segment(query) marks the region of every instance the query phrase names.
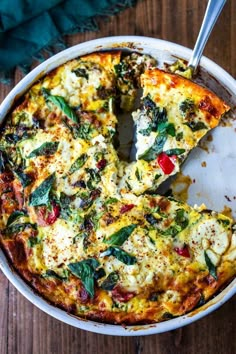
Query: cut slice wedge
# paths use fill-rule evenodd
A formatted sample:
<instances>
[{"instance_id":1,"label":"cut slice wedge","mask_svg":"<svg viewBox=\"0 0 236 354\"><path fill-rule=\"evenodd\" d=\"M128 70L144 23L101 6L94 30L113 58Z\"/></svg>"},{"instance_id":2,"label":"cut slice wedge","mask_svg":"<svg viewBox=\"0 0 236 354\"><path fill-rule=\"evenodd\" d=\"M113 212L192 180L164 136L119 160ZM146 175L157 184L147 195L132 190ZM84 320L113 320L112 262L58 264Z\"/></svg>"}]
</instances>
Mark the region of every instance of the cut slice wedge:
<instances>
[{"instance_id":1,"label":"cut slice wedge","mask_svg":"<svg viewBox=\"0 0 236 354\"><path fill-rule=\"evenodd\" d=\"M141 108L132 114L136 127L137 134L136 149L136 161L126 166L125 173L120 182L120 189L122 193L126 193L130 190L138 196L146 191L156 190L158 186L170 176L178 172L181 164L193 148L197 146L201 138L210 130L217 126L223 114L229 110L229 106L212 92L205 88L183 77L154 68L146 71L141 77L141 85L143 89L143 94Z\"/></svg>"}]
</instances>

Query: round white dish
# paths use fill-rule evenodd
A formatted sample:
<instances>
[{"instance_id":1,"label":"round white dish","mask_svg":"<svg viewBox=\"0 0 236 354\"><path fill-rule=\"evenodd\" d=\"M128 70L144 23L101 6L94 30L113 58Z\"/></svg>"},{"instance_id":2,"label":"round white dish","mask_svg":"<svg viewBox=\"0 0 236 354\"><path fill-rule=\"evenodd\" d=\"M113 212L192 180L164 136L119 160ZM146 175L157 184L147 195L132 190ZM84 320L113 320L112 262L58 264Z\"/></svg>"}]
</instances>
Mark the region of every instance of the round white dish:
<instances>
[{"instance_id":1,"label":"round white dish","mask_svg":"<svg viewBox=\"0 0 236 354\"><path fill-rule=\"evenodd\" d=\"M231 111L229 119L230 124L220 126L211 134L212 138L205 141L201 148L196 148L190 155L183 167L182 173L191 177L192 183L188 191L188 201L190 205L205 203L208 208L220 211L226 206L232 210L232 215L236 218L236 186L234 182L234 171L236 171L236 144L235 133L236 129L235 110ZM15 287L29 300L36 306L50 315L70 325L86 330L103 334L125 336L132 336L147 335L169 331L189 324L205 316L219 307L236 293L236 280L232 281L221 293L200 308L186 315L156 324L146 325L125 326L104 324L78 318L52 305L36 294L10 266L2 250L0 250L0 268ZM176 44L161 40L151 38L134 36L120 36L103 38L83 43L67 49L52 57L37 67L18 83L1 104L0 109L0 124L17 98L21 96L32 84L49 71L71 59L96 51L119 48L124 50L136 51L154 56L158 61L160 68L164 62L170 63L176 60L176 57L188 60L192 50ZM231 76L216 64L203 56L201 63L201 70L197 80L215 92L234 108L236 105L236 82Z\"/></svg>"}]
</instances>

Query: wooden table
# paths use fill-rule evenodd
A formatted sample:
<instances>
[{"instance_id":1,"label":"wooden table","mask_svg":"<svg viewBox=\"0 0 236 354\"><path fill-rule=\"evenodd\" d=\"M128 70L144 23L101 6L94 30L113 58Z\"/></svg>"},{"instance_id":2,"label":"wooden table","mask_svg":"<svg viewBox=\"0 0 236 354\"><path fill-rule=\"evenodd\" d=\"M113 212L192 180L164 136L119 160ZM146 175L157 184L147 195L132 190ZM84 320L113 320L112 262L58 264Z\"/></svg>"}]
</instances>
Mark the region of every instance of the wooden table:
<instances>
[{"instance_id":1,"label":"wooden table","mask_svg":"<svg viewBox=\"0 0 236 354\"><path fill-rule=\"evenodd\" d=\"M143 337L114 337L89 333L66 325L50 317L35 307L21 295L7 280L0 271L0 354L45 354L50 353L55 354L59 353L64 354L76 353L87 354L145 354L149 353L172 354L182 353L191 354L236 354L236 343L235 298L230 300L218 310L205 318L184 328L162 334ZM101 37L116 35L143 35L168 40L192 48L197 36L206 6L208 0L143 0L134 8L128 9L116 16L111 18L109 23L100 21L100 31L75 35L67 36L66 41L69 46L88 40ZM205 51L205 55L212 59L236 78L236 0L228 0L224 10L212 34ZM21 73L17 70L14 82L11 86L0 85L0 102L11 89L22 77Z\"/></svg>"}]
</instances>

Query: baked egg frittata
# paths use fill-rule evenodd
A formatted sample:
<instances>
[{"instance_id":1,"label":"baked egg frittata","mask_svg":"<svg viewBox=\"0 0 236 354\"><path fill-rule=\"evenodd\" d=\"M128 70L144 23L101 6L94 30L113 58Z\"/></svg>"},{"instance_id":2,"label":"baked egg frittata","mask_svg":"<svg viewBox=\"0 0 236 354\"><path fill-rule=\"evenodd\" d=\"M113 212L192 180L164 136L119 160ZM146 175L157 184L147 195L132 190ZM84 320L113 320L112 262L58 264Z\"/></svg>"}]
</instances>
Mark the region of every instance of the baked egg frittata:
<instances>
[{"instance_id":1,"label":"baked egg frittata","mask_svg":"<svg viewBox=\"0 0 236 354\"><path fill-rule=\"evenodd\" d=\"M12 264L25 280L45 298L54 304L78 316L102 322L122 324L155 323L181 315L204 303L235 276L236 236L233 220L221 214L207 210L203 207L193 208L180 201L156 194L156 189L165 179L179 171L182 162L208 131L218 125L220 118L230 107L210 91L181 76L157 69L155 58L135 53L126 54L116 51L90 54L68 62L49 73L28 91L7 118L0 135L0 242ZM136 131L136 162L122 161L117 150L118 135L117 130L119 111L132 112ZM140 109L133 110L140 86L143 90Z\"/></svg>"}]
</instances>

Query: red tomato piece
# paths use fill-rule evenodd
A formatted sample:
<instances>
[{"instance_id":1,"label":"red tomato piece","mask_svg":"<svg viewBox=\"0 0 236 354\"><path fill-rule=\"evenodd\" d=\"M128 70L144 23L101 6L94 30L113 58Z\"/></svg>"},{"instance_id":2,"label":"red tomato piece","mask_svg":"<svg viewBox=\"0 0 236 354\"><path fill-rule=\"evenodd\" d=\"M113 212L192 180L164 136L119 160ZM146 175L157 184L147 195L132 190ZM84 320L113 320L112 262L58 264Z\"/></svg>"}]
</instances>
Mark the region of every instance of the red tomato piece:
<instances>
[{"instance_id":1,"label":"red tomato piece","mask_svg":"<svg viewBox=\"0 0 236 354\"><path fill-rule=\"evenodd\" d=\"M128 211L132 209L135 205L133 204L126 204L128 205L123 205L120 210L120 213L123 214Z\"/></svg>"},{"instance_id":2,"label":"red tomato piece","mask_svg":"<svg viewBox=\"0 0 236 354\"><path fill-rule=\"evenodd\" d=\"M218 112L217 111L217 110L213 105L211 102L210 98L207 96L205 96L204 99L202 99L199 103L198 108L199 106L199 109L209 112L211 115L216 116Z\"/></svg>"},{"instance_id":3,"label":"red tomato piece","mask_svg":"<svg viewBox=\"0 0 236 354\"><path fill-rule=\"evenodd\" d=\"M38 222L40 226L44 226L51 225L56 221L60 214L60 206L54 203L51 207L51 210L49 210L46 206L42 206L38 208L37 212Z\"/></svg>"},{"instance_id":4,"label":"red tomato piece","mask_svg":"<svg viewBox=\"0 0 236 354\"><path fill-rule=\"evenodd\" d=\"M160 167L165 174L167 174L167 175L172 173L175 167L174 163L172 161L168 155L166 153L162 152L158 157L157 160Z\"/></svg>"},{"instance_id":5,"label":"red tomato piece","mask_svg":"<svg viewBox=\"0 0 236 354\"><path fill-rule=\"evenodd\" d=\"M187 245L185 244L183 248L179 248L177 247L173 249L181 256L188 258L190 258L190 253Z\"/></svg>"},{"instance_id":6,"label":"red tomato piece","mask_svg":"<svg viewBox=\"0 0 236 354\"><path fill-rule=\"evenodd\" d=\"M107 164L107 160L105 159L101 159L96 165L96 166L99 170L103 170L106 166Z\"/></svg>"},{"instance_id":7,"label":"red tomato piece","mask_svg":"<svg viewBox=\"0 0 236 354\"><path fill-rule=\"evenodd\" d=\"M120 302L126 302L128 301L135 296L135 293L131 292L126 292L118 286L116 286L112 291L112 298Z\"/></svg>"}]
</instances>

